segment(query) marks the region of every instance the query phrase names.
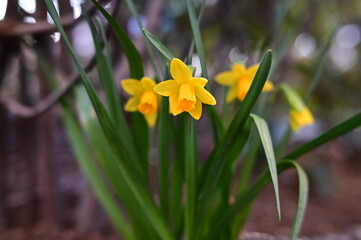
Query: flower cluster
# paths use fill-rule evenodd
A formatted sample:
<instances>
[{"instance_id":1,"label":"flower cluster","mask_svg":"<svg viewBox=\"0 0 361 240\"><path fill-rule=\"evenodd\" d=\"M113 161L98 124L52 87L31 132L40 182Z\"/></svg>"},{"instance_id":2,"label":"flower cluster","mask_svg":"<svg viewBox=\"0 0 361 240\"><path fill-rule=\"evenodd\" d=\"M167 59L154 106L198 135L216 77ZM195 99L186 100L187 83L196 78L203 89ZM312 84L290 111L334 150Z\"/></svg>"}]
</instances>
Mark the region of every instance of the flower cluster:
<instances>
[{"instance_id":1,"label":"flower cluster","mask_svg":"<svg viewBox=\"0 0 361 240\"><path fill-rule=\"evenodd\" d=\"M160 96L169 97L170 113L175 116L183 112L187 112L196 120L200 119L202 112L202 104L212 105L216 105L216 100L212 94L205 89L208 80L200 77L193 77L191 72L187 65L175 57L170 64L170 73L173 79L167 80L157 84L149 78L143 77L140 81L135 79L126 79L121 81L122 87L128 94L132 96L125 105L125 110L131 112L138 111L143 114L149 126L153 127L156 123L160 101ZM227 103L231 102L237 99L243 102L248 92L259 67L259 64L246 68L243 64L235 63L230 71L225 71L220 73L215 76L215 81L222 85L228 86L229 88L226 98ZM312 115L308 108L303 105L301 108L292 107L290 114L290 124L293 131L297 131L303 126L311 124L315 121ZM267 80L263 88L264 92L272 91L274 87L272 83ZM286 87L288 99L290 99L290 92Z\"/></svg>"},{"instance_id":2,"label":"flower cluster","mask_svg":"<svg viewBox=\"0 0 361 240\"><path fill-rule=\"evenodd\" d=\"M175 57L170 64L170 72L173 79L161 82L157 85L151 79L144 77L139 81L135 79L126 79L121 81L121 85L126 92L132 96L125 105L125 111L140 111L145 117L149 126L154 126L157 118L157 114L159 103L159 95L169 97L170 112L174 115L177 115L183 112L187 112L195 119L200 119L202 112L202 103L210 105L215 105L216 101L213 95L204 88L208 81L207 79L193 77L191 72L187 65Z\"/></svg>"}]
</instances>

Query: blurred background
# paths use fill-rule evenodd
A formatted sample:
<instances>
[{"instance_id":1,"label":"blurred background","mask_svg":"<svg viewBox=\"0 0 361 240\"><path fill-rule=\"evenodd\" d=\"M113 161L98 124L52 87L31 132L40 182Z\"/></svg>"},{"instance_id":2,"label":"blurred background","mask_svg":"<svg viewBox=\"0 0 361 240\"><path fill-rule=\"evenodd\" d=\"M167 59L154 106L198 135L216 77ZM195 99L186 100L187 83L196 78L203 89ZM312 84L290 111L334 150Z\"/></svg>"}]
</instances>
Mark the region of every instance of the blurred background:
<instances>
[{"instance_id":1,"label":"blurred background","mask_svg":"<svg viewBox=\"0 0 361 240\"><path fill-rule=\"evenodd\" d=\"M71 87L77 83L78 75L43 2L39 0L0 0L0 239L116 239L110 224L100 208L80 170L73 155L63 128L58 103L61 97L72 98ZM361 81L360 77L361 61L361 0L241 0L207 0L204 9L201 26L211 90L218 100L217 110L226 116L240 103L234 103L225 110L224 99L225 90L213 81L215 75L230 68L233 62L243 62L248 66L257 63L268 48L272 49L274 56L270 79L274 84L287 83L305 98L316 120L314 125L306 127L290 136L290 142L283 152L288 152L301 143L315 137L361 110ZM300 162L305 168L310 178L310 198L301 236L322 236L330 234L346 234L361 228L361 128L356 130L330 143L303 157ZM184 2L177 0L135 1L144 26L155 35L178 57L184 59L188 54L192 39L192 33ZM245 231L269 233L273 235L284 236L290 232L298 195L297 176L291 171L280 175L281 206L283 213L282 222L277 222L276 209L271 186L263 192L254 207ZM82 18L80 4L91 14L102 19L91 2L76 0L54 0L63 24L96 87L98 82L97 75L94 71L94 49L89 28ZM150 66L141 32L124 1L118 0L108 1L99 1L129 34L142 54L148 77L155 75ZM276 146L288 130L287 103L279 93L268 105L269 116L268 120ZM107 34L111 47L113 67L117 82L128 77L127 64L114 34L108 29ZM50 65L61 87L56 90L51 90L39 65L39 56ZM210 135L203 117L198 126L199 134ZM193 65L200 69L198 56L193 54ZM207 154L208 146L200 146L201 151ZM120 97L125 99L126 95L119 89ZM200 7L203 1L196 0L196 4Z\"/></svg>"}]
</instances>

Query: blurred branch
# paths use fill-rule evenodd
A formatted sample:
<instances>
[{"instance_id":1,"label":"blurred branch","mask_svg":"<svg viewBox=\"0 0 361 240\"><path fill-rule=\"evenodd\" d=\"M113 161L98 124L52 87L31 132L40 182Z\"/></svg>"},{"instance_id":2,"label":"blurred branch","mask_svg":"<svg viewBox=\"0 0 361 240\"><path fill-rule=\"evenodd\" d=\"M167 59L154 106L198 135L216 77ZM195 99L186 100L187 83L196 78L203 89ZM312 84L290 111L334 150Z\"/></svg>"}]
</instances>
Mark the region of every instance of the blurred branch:
<instances>
[{"instance_id":1,"label":"blurred branch","mask_svg":"<svg viewBox=\"0 0 361 240\"><path fill-rule=\"evenodd\" d=\"M80 75L77 73L73 73L69 78L67 82L66 86L52 93L35 105L36 106L30 107L22 104L10 98L5 96L0 92L0 105L3 105L5 108L7 110L13 114L25 118L31 118L41 114L45 112L51 108L55 104L59 101L59 99L69 92L69 91L78 80ZM94 55L89 62L84 68L86 72L89 72L94 66L96 62Z\"/></svg>"},{"instance_id":2,"label":"blurred branch","mask_svg":"<svg viewBox=\"0 0 361 240\"><path fill-rule=\"evenodd\" d=\"M11 18L6 18L2 21L0 21L0 36L9 37L20 36L28 34L32 35L41 33L52 32L57 31L56 26L53 24L48 22L47 19L41 20L36 22L36 24L30 24L22 22L19 22ZM61 22L65 29L73 26L79 22L84 19L81 17L74 19L72 14L67 14L61 17ZM85 9L91 14L95 12L96 10L95 6L90 3L85 5ZM99 2L105 2L104 0Z\"/></svg>"},{"instance_id":3,"label":"blurred branch","mask_svg":"<svg viewBox=\"0 0 361 240\"><path fill-rule=\"evenodd\" d=\"M26 118L32 118L44 113L48 110L54 105L65 95L66 95L80 78L79 73L76 72L70 75L65 86L53 92L34 106L30 107L23 104L13 99L6 96L0 92L0 103L6 110L15 115L19 117ZM96 63L96 59L95 54L88 63L84 67L85 72L92 70ZM117 0L112 12L109 14L113 15L117 12L116 10L119 6L120 1ZM109 24L106 27L107 35L109 32ZM91 11L95 10L94 6Z\"/></svg>"}]
</instances>

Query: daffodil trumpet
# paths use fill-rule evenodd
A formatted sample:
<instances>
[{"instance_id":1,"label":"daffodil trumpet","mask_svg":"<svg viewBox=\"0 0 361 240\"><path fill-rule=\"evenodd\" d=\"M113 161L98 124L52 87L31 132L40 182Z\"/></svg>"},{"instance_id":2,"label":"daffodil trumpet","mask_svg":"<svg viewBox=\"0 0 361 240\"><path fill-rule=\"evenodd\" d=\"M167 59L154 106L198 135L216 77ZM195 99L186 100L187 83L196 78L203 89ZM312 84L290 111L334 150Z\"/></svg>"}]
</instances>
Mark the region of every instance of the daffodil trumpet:
<instances>
[{"instance_id":1,"label":"daffodil trumpet","mask_svg":"<svg viewBox=\"0 0 361 240\"><path fill-rule=\"evenodd\" d=\"M191 72L187 65L180 60L175 57L170 63L170 72L173 79L164 81L158 84L154 87L154 91L160 95L164 96L169 97L170 112L174 115L177 115L183 112L188 112L193 118L197 120L201 118L202 112L202 103L210 105L215 105L216 101L212 94L210 93L204 88L208 81L207 79L203 78L193 77Z\"/></svg>"},{"instance_id":2,"label":"daffodil trumpet","mask_svg":"<svg viewBox=\"0 0 361 240\"><path fill-rule=\"evenodd\" d=\"M159 96L152 90L156 84L154 81L147 77L143 77L141 80L133 79L125 79L121 81L121 86L128 94L132 96L126 103L124 107L125 111L133 112L138 111L143 114L146 120L147 124L151 127L155 126L158 114L159 104Z\"/></svg>"},{"instance_id":3,"label":"daffodil trumpet","mask_svg":"<svg viewBox=\"0 0 361 240\"><path fill-rule=\"evenodd\" d=\"M222 85L229 86L228 92L226 96L226 102L229 103L233 101L238 98L241 101L243 101L249 90L259 66L259 64L254 65L248 68L246 68L243 64L235 63L232 67L231 71L226 71L222 72L215 76L215 81ZM266 92L273 90L273 84L267 80L262 90Z\"/></svg>"}]
</instances>

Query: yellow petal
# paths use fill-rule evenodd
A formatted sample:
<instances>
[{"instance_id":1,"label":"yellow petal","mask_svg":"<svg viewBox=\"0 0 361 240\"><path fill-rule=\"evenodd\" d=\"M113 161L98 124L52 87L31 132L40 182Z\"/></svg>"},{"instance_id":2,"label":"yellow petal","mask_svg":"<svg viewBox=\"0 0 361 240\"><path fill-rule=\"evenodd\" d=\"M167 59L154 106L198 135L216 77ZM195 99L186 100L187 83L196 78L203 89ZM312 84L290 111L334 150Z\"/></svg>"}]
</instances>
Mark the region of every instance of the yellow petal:
<instances>
[{"instance_id":1,"label":"yellow petal","mask_svg":"<svg viewBox=\"0 0 361 240\"><path fill-rule=\"evenodd\" d=\"M208 80L204 78L200 78L192 77L189 81L189 83L193 85L194 86L205 87L206 83L207 85Z\"/></svg>"},{"instance_id":2,"label":"yellow petal","mask_svg":"<svg viewBox=\"0 0 361 240\"><path fill-rule=\"evenodd\" d=\"M252 81L247 80L249 79L245 79L240 81L239 80L237 87L237 96L240 101L243 101L249 90L252 83Z\"/></svg>"},{"instance_id":3,"label":"yellow petal","mask_svg":"<svg viewBox=\"0 0 361 240\"><path fill-rule=\"evenodd\" d=\"M144 115L144 116L149 127L154 127L156 123L158 112L153 112L155 113L145 114Z\"/></svg>"},{"instance_id":4,"label":"yellow petal","mask_svg":"<svg viewBox=\"0 0 361 240\"><path fill-rule=\"evenodd\" d=\"M205 89L202 87L197 87L196 85L195 90L196 96L202 103L210 105L214 105L216 104L216 100L215 100L214 96Z\"/></svg>"},{"instance_id":5,"label":"yellow petal","mask_svg":"<svg viewBox=\"0 0 361 240\"><path fill-rule=\"evenodd\" d=\"M180 85L174 80L166 80L168 81L164 81L156 85L153 89L154 91L160 95L165 96L169 96L173 95L177 93Z\"/></svg>"},{"instance_id":6,"label":"yellow petal","mask_svg":"<svg viewBox=\"0 0 361 240\"><path fill-rule=\"evenodd\" d=\"M135 96L137 97L133 97L128 100L124 107L125 110L131 112L137 111L138 110L138 106L140 102L140 96Z\"/></svg>"},{"instance_id":7,"label":"yellow petal","mask_svg":"<svg viewBox=\"0 0 361 240\"><path fill-rule=\"evenodd\" d=\"M122 87L128 94L133 95L137 95L142 93L143 91L144 90L140 81L135 79L125 79L120 82Z\"/></svg>"},{"instance_id":8,"label":"yellow petal","mask_svg":"<svg viewBox=\"0 0 361 240\"><path fill-rule=\"evenodd\" d=\"M221 85L230 86L236 83L237 79L238 79L238 75L231 71L225 71L215 76L215 81Z\"/></svg>"},{"instance_id":9,"label":"yellow petal","mask_svg":"<svg viewBox=\"0 0 361 240\"><path fill-rule=\"evenodd\" d=\"M299 129L300 128L306 125L310 125L314 123L314 119L311 112L310 111L307 107L304 107L301 111L291 110L290 113L290 121L291 127L293 131L298 131Z\"/></svg>"},{"instance_id":10,"label":"yellow petal","mask_svg":"<svg viewBox=\"0 0 361 240\"><path fill-rule=\"evenodd\" d=\"M232 68L232 72L238 77L242 77L240 76L245 75L247 70L246 69L245 65L237 63L235 64L233 64Z\"/></svg>"},{"instance_id":11,"label":"yellow petal","mask_svg":"<svg viewBox=\"0 0 361 240\"><path fill-rule=\"evenodd\" d=\"M182 83L188 81L192 76L191 72L186 64L184 63L180 60L174 57L170 64L170 72L173 79L180 83Z\"/></svg>"},{"instance_id":12,"label":"yellow petal","mask_svg":"<svg viewBox=\"0 0 361 240\"><path fill-rule=\"evenodd\" d=\"M292 118L291 116L290 118L290 124L292 131L297 132L300 128L300 127Z\"/></svg>"},{"instance_id":13,"label":"yellow petal","mask_svg":"<svg viewBox=\"0 0 361 240\"><path fill-rule=\"evenodd\" d=\"M254 78L257 71L259 67L259 64L255 64L257 65L254 65L248 68L247 70L247 74L253 81L253 77Z\"/></svg>"},{"instance_id":14,"label":"yellow petal","mask_svg":"<svg viewBox=\"0 0 361 240\"><path fill-rule=\"evenodd\" d=\"M267 92L273 90L274 86L273 86L272 82L271 82L267 80L262 90L262 91Z\"/></svg>"},{"instance_id":15,"label":"yellow petal","mask_svg":"<svg viewBox=\"0 0 361 240\"><path fill-rule=\"evenodd\" d=\"M226 98L226 102L229 103L235 100L237 96L237 86L236 84L232 86L231 86L229 90L228 91Z\"/></svg>"},{"instance_id":16,"label":"yellow petal","mask_svg":"<svg viewBox=\"0 0 361 240\"><path fill-rule=\"evenodd\" d=\"M169 97L169 101L170 111L173 115L177 115L181 113L182 111L177 108L178 104L178 94L174 94L176 95L172 95Z\"/></svg>"},{"instance_id":17,"label":"yellow petal","mask_svg":"<svg viewBox=\"0 0 361 240\"><path fill-rule=\"evenodd\" d=\"M189 111L189 113L194 119L199 120L202 114L202 103L198 98L197 101L195 105L195 108Z\"/></svg>"},{"instance_id":18,"label":"yellow petal","mask_svg":"<svg viewBox=\"0 0 361 240\"><path fill-rule=\"evenodd\" d=\"M154 81L147 77L143 77L140 82L141 82L142 86L143 86L144 90L153 90L153 89L156 84Z\"/></svg>"}]
</instances>

